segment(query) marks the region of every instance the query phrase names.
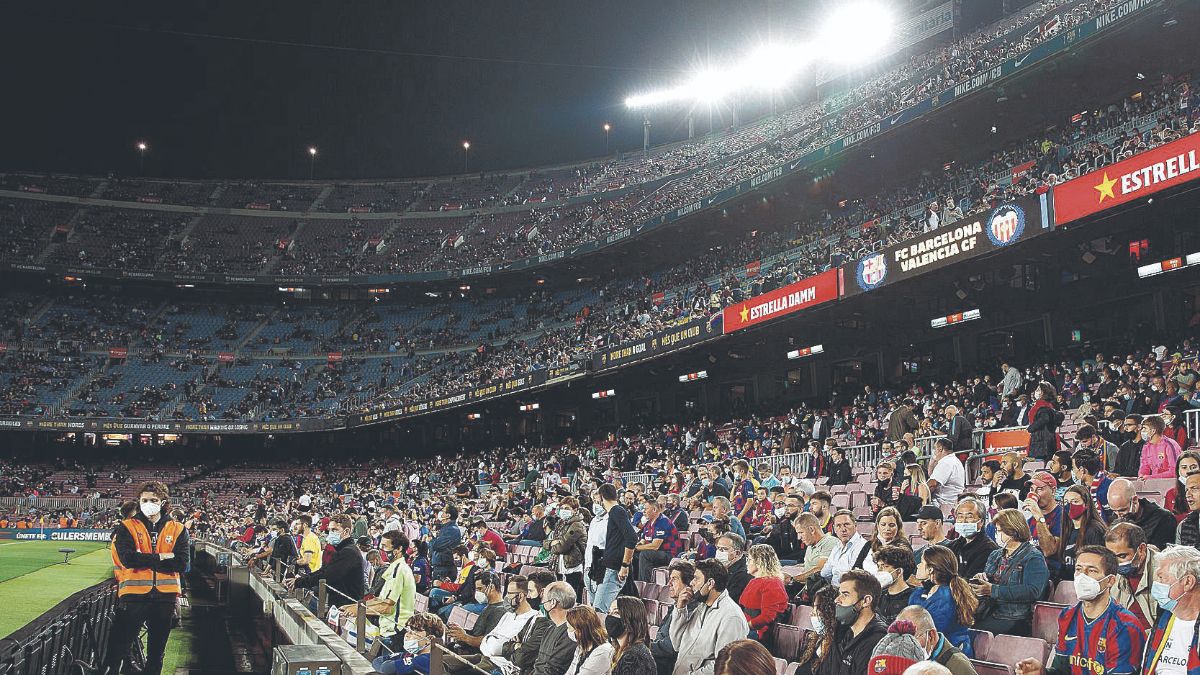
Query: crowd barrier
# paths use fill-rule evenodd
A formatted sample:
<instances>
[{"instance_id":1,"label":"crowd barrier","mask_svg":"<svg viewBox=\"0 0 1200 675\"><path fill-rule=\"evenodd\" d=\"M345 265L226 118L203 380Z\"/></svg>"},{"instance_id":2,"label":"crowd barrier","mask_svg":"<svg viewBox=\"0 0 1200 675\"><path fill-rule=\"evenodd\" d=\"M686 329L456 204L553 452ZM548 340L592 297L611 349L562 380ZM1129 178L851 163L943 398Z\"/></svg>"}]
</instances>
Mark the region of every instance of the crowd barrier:
<instances>
[{"instance_id":1,"label":"crowd barrier","mask_svg":"<svg viewBox=\"0 0 1200 675\"><path fill-rule=\"evenodd\" d=\"M63 601L37 619L0 640L0 675L65 675L98 668L103 661L112 624L116 599L116 584L109 580L78 592Z\"/></svg>"},{"instance_id":2,"label":"crowd barrier","mask_svg":"<svg viewBox=\"0 0 1200 675\"><path fill-rule=\"evenodd\" d=\"M121 500L108 498L60 497L44 497L31 496L27 497L0 497L0 511L14 511L18 513L24 513L31 509L37 509L41 511L69 510L77 514L87 510L93 512L119 508Z\"/></svg>"}]
</instances>

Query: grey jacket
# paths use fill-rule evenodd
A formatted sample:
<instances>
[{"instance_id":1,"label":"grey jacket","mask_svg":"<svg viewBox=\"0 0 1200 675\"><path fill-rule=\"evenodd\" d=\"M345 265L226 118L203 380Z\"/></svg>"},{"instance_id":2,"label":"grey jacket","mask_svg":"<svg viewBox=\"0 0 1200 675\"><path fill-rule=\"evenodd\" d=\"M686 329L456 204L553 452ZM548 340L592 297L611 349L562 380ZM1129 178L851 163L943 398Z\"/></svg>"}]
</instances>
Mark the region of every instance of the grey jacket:
<instances>
[{"instance_id":1,"label":"grey jacket","mask_svg":"<svg viewBox=\"0 0 1200 675\"><path fill-rule=\"evenodd\" d=\"M711 607L700 601L693 607L675 608L670 622L670 636L678 654L672 675L714 675L716 654L726 645L734 641L746 638L749 632L749 625L741 608L726 592L722 592Z\"/></svg>"},{"instance_id":2,"label":"grey jacket","mask_svg":"<svg viewBox=\"0 0 1200 675\"><path fill-rule=\"evenodd\" d=\"M562 558L563 568L568 570L582 566L583 562L588 533L588 527L584 525L582 516L578 513L574 513L569 520L559 522L554 529L550 538L545 542L552 554L549 564L549 569L556 572L559 570L559 559ZM554 545L549 544L553 541Z\"/></svg>"}]
</instances>

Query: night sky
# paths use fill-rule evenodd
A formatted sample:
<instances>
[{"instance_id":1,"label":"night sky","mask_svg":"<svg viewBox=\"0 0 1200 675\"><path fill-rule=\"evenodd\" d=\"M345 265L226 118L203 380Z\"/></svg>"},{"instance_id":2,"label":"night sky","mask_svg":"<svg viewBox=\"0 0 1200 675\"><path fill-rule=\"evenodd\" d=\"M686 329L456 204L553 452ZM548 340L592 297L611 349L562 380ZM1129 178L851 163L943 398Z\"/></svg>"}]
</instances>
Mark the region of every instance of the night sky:
<instances>
[{"instance_id":1,"label":"night sky","mask_svg":"<svg viewBox=\"0 0 1200 675\"><path fill-rule=\"evenodd\" d=\"M7 7L0 28L6 91L0 127L0 171L32 170L95 174L138 172L136 141L144 138L150 145L144 170L151 176L308 178L308 145L318 146L317 178L397 177L460 173L463 168L462 140L471 140L470 171L500 170L584 159L604 154L603 122L613 123L612 150L641 148L642 118L624 109L625 96L674 81L710 54L714 63L766 41L768 34L803 36L828 0L615 0L599 3L544 1L233 2L220 2L30 2ZM686 136L682 111L655 114L655 143ZM742 120L763 113L765 101L742 101ZM708 129L707 111L696 125L698 133Z\"/></svg>"}]
</instances>

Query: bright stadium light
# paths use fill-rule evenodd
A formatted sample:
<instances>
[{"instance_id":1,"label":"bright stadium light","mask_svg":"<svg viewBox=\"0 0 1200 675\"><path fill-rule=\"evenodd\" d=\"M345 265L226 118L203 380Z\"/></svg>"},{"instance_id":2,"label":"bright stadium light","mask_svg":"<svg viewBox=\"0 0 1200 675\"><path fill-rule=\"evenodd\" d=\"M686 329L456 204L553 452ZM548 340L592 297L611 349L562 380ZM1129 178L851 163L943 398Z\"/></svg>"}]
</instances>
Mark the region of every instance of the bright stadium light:
<instances>
[{"instance_id":1,"label":"bright stadium light","mask_svg":"<svg viewBox=\"0 0 1200 675\"><path fill-rule=\"evenodd\" d=\"M823 23L819 34L818 51L827 60L847 64L862 64L876 57L887 45L893 36L894 20L888 8L877 2L854 2L842 4Z\"/></svg>"},{"instance_id":2,"label":"bright stadium light","mask_svg":"<svg viewBox=\"0 0 1200 675\"><path fill-rule=\"evenodd\" d=\"M789 47L771 44L763 46L755 50L739 67L740 81L761 90L770 91L781 89L791 82L808 63L810 58L807 51L799 47Z\"/></svg>"},{"instance_id":3,"label":"bright stadium light","mask_svg":"<svg viewBox=\"0 0 1200 675\"><path fill-rule=\"evenodd\" d=\"M654 92L627 97L625 101L626 106L631 109L639 109L651 107L680 100L686 97L687 91L685 87L674 87L676 88L662 90Z\"/></svg>"}]
</instances>

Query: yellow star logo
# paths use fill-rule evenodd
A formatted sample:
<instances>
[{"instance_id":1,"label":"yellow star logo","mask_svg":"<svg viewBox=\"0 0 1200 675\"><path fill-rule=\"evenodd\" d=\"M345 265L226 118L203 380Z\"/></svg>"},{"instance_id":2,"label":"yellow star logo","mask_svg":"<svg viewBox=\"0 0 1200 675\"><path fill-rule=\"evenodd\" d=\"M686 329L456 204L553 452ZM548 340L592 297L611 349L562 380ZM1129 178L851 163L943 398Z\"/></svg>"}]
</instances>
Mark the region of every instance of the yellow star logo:
<instances>
[{"instance_id":1,"label":"yellow star logo","mask_svg":"<svg viewBox=\"0 0 1200 675\"><path fill-rule=\"evenodd\" d=\"M1103 172L1104 180L1093 187L1100 193L1099 202L1101 204L1106 197L1115 199L1114 191L1114 187L1117 181L1108 177L1107 172Z\"/></svg>"},{"instance_id":2,"label":"yellow star logo","mask_svg":"<svg viewBox=\"0 0 1200 675\"><path fill-rule=\"evenodd\" d=\"M739 313L740 319L743 324L748 320L749 310L744 303Z\"/></svg>"}]
</instances>

